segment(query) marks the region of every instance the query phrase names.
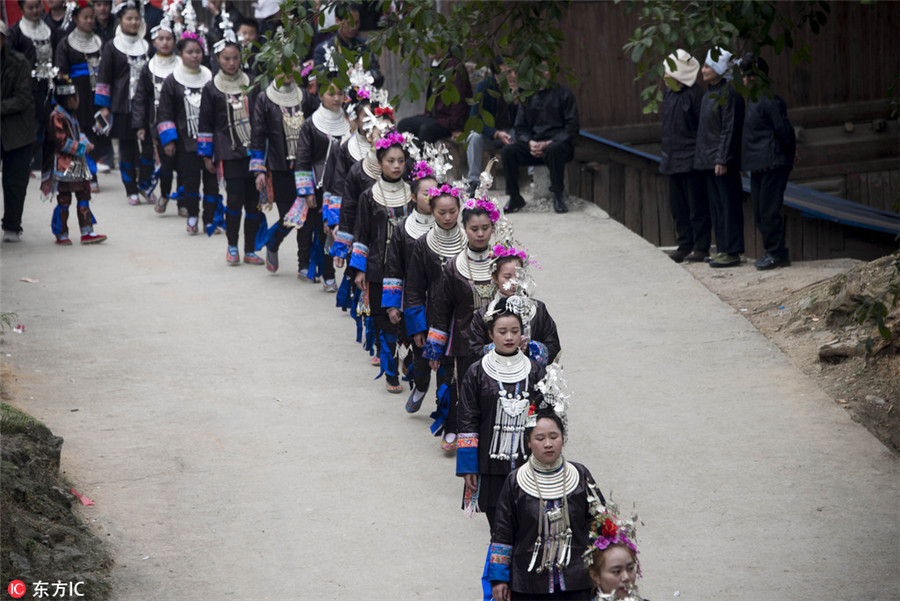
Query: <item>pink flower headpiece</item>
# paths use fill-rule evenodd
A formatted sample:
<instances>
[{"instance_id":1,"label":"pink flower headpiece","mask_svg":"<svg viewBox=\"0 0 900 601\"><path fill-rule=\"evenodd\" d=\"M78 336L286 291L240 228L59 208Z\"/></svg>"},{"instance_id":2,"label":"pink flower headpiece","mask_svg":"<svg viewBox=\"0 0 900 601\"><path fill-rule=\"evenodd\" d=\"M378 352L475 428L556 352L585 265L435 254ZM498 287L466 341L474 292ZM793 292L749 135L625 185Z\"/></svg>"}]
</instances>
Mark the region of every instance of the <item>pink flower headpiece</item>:
<instances>
[{"instance_id":1,"label":"pink flower headpiece","mask_svg":"<svg viewBox=\"0 0 900 601\"><path fill-rule=\"evenodd\" d=\"M507 246L497 243L499 244L494 245L491 251L491 258L495 259L512 256L519 258L524 262L527 262L527 254L524 250L518 249L512 246Z\"/></svg>"},{"instance_id":2,"label":"pink flower headpiece","mask_svg":"<svg viewBox=\"0 0 900 601\"><path fill-rule=\"evenodd\" d=\"M306 77L313 71L314 67L314 61L307 61L303 66L301 72L301 77Z\"/></svg>"},{"instance_id":3,"label":"pink flower headpiece","mask_svg":"<svg viewBox=\"0 0 900 601\"><path fill-rule=\"evenodd\" d=\"M485 210L488 214L491 222L495 223L500 220L500 213L495 204L486 198L471 198L465 202L464 209L468 209L470 210L478 208Z\"/></svg>"},{"instance_id":4,"label":"pink flower headpiece","mask_svg":"<svg viewBox=\"0 0 900 601\"><path fill-rule=\"evenodd\" d=\"M186 31L181 34L181 39L189 39L194 40L199 42L200 40L199 36L195 33L190 31Z\"/></svg>"},{"instance_id":5,"label":"pink flower headpiece","mask_svg":"<svg viewBox=\"0 0 900 601\"><path fill-rule=\"evenodd\" d=\"M370 99L371 93L367 88L359 88L356 93L358 98L363 99Z\"/></svg>"},{"instance_id":6,"label":"pink flower headpiece","mask_svg":"<svg viewBox=\"0 0 900 601\"><path fill-rule=\"evenodd\" d=\"M406 142L406 138L403 135L396 131L391 131L376 141L375 144L376 149L384 149L396 145L404 146Z\"/></svg>"},{"instance_id":7,"label":"pink flower headpiece","mask_svg":"<svg viewBox=\"0 0 900 601\"><path fill-rule=\"evenodd\" d=\"M411 175L412 181L428 178L433 178L435 177L433 169L428 165L426 161L419 161L414 166Z\"/></svg>"},{"instance_id":8,"label":"pink flower headpiece","mask_svg":"<svg viewBox=\"0 0 900 601\"><path fill-rule=\"evenodd\" d=\"M598 505L599 510L594 516L594 520L590 528L589 536L591 543L584 555L586 561L590 561L593 552L597 550L602 551L613 545L618 544L624 545L634 553L637 564L638 575L641 575L640 563L637 559L638 551L635 543L636 535L636 525L639 520L638 516L634 515L628 519L619 518L616 505L610 501L606 506Z\"/></svg>"},{"instance_id":9,"label":"pink flower headpiece","mask_svg":"<svg viewBox=\"0 0 900 601\"><path fill-rule=\"evenodd\" d=\"M439 187L428 189L427 193L429 198L435 198L444 195L449 195L455 198L459 198L462 194L462 189L449 186L448 184L444 184Z\"/></svg>"}]
</instances>

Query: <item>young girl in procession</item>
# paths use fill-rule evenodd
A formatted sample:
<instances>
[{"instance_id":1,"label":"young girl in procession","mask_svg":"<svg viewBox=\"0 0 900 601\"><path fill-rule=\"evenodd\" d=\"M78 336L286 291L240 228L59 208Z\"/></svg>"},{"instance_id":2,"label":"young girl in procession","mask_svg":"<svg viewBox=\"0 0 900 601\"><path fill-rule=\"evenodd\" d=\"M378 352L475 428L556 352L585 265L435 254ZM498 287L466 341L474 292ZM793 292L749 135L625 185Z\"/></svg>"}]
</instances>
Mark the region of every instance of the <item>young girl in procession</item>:
<instances>
[{"instance_id":1,"label":"young girl in procession","mask_svg":"<svg viewBox=\"0 0 900 601\"><path fill-rule=\"evenodd\" d=\"M24 55L33 69L32 82L32 91L35 109L35 123L37 138L34 148L35 157L31 168L36 169L42 166L39 157L45 137L47 123L52 107L50 87L54 74L53 64L54 50L58 41L57 33L44 21L44 10L41 0L18 0L19 7L22 12L22 18L16 23L8 28L7 47Z\"/></svg>"},{"instance_id":2,"label":"young girl in procession","mask_svg":"<svg viewBox=\"0 0 900 601\"><path fill-rule=\"evenodd\" d=\"M211 72L201 64L204 56L199 37L192 30L191 24L187 22L185 31L176 46L181 61L164 81L160 95L158 132L164 153L173 159L183 190L181 201L188 213L186 231L193 236L199 232L200 200L200 185L203 184L203 215L204 229L209 236L215 233L222 200L218 193L218 183L215 170L206 167L198 153L200 106L203 88L212 78Z\"/></svg>"},{"instance_id":3,"label":"young girl in procession","mask_svg":"<svg viewBox=\"0 0 900 601\"><path fill-rule=\"evenodd\" d=\"M433 170L425 160L416 163L411 174L410 195L415 207L394 229L388 249L384 272L382 299L382 307L386 309L390 323L398 327L400 332L398 340L410 348L405 361L407 371L411 370L412 391L407 402L408 411L414 404L420 406L428 389L430 369L427 361L421 357L421 348L411 344L402 320L402 305L406 275L416 241L426 235L434 223L428 190L437 187L437 181Z\"/></svg>"},{"instance_id":4,"label":"young girl in procession","mask_svg":"<svg viewBox=\"0 0 900 601\"><path fill-rule=\"evenodd\" d=\"M292 224L298 228L298 278L314 282L321 273L325 292L337 292L334 264L330 256L325 256L325 233L323 215L326 205L341 205L339 170L338 164L341 144L350 137L350 125L343 111L344 90L328 80L317 79L320 104L311 117L303 123L300 130L295 168L298 202L305 201L305 207L299 206L295 208L295 214L299 211L299 215L293 218Z\"/></svg>"},{"instance_id":5,"label":"young girl in procession","mask_svg":"<svg viewBox=\"0 0 900 601\"><path fill-rule=\"evenodd\" d=\"M395 358L399 323L388 318L387 310L382 301L386 262L394 230L403 218L410 213L410 186L401 179L406 168L407 146L411 141L394 129L390 129L375 142L376 157L381 167L381 176L360 198L358 208L354 242L349 264L356 271L355 284L365 295L373 321L375 345L378 350L382 372L386 378L386 387L389 392L401 394L402 390Z\"/></svg>"},{"instance_id":6,"label":"young girl in procession","mask_svg":"<svg viewBox=\"0 0 900 601\"><path fill-rule=\"evenodd\" d=\"M407 335L412 338L413 356L428 361L424 354L429 323L432 319L432 298L438 293L445 264L463 251L466 239L459 225L459 218L461 190L447 186L426 189L434 224L425 235L417 239L413 246L406 272L403 300L403 314ZM437 409L432 415L435 421L431 429L434 434L442 434L455 389L451 390L454 366L452 358L445 357L441 359L437 375L436 390L445 392L437 396ZM420 408L430 383L430 368L420 371L414 364L415 373L414 377L415 387L405 409L410 413L416 413Z\"/></svg>"},{"instance_id":7,"label":"young girl in procession","mask_svg":"<svg viewBox=\"0 0 900 601\"><path fill-rule=\"evenodd\" d=\"M224 37L213 46L220 70L203 89L199 122L198 153L202 158L207 171L215 170L214 163L220 166L226 184L227 202L225 214L227 245L226 260L229 265L237 265L241 261L238 245L242 211L244 214L244 263L264 265L264 260L256 255L257 236L263 217L259 207L259 195L249 169L250 123L253 98L244 91L250 84L250 78L241 70L241 49L231 28L227 14L222 12Z\"/></svg>"},{"instance_id":8,"label":"young girl in procession","mask_svg":"<svg viewBox=\"0 0 900 601\"><path fill-rule=\"evenodd\" d=\"M137 139L146 146L152 143L153 151L159 162L158 172L160 191L154 211L161 214L165 212L172 193L173 178L175 158L165 153L159 137L159 107L162 88L164 82L180 62L180 58L175 54L175 38L169 14L166 14L160 24L151 30L151 36L156 53L143 68L135 92L133 104L132 126L136 131ZM182 193L175 195L180 208Z\"/></svg>"},{"instance_id":9,"label":"young girl in procession","mask_svg":"<svg viewBox=\"0 0 900 601\"><path fill-rule=\"evenodd\" d=\"M85 155L94 148L81 129L76 116L80 100L76 86L65 74L55 81L55 94L56 106L49 119L44 154L47 165L42 174L42 191L45 197L50 197L56 192L58 202L51 221L51 228L56 238L56 245L69 246L72 242L69 237L68 219L73 193L77 200L77 212L82 244L102 243L108 237L94 233L92 225L96 222L90 209L91 193L90 189L91 175Z\"/></svg>"},{"instance_id":10,"label":"young girl in procession","mask_svg":"<svg viewBox=\"0 0 900 601\"><path fill-rule=\"evenodd\" d=\"M254 174L256 187L265 200L264 208L269 211L273 204L278 207L279 219L266 234L266 266L269 272L274 273L278 271L278 249L292 227L284 221L298 196L294 174L300 130L306 116L312 113L315 99L293 81L292 71L288 70L280 87L275 79L256 98L251 117L250 171Z\"/></svg>"},{"instance_id":11,"label":"young girl in procession","mask_svg":"<svg viewBox=\"0 0 900 601\"><path fill-rule=\"evenodd\" d=\"M636 581L642 576L636 543L636 526L639 520L636 514L626 519L621 517L615 504L609 502L595 513L589 534L591 543L584 555L584 560L596 589L595 601L644 601L639 594Z\"/></svg>"},{"instance_id":12,"label":"young girl in procession","mask_svg":"<svg viewBox=\"0 0 900 601\"><path fill-rule=\"evenodd\" d=\"M496 222L500 221L500 213L494 204L485 197L466 200L462 213L462 225L467 238L466 248L444 267L441 285L430 300L432 309L427 342L423 354L431 363L432 369L437 370L440 366L440 361L446 356L454 359L458 385L472 361L470 354L470 328L475 311L484 306L492 299L496 291L491 275L490 239ZM446 450L452 450L456 443L456 407L451 403L444 431L442 447Z\"/></svg>"},{"instance_id":13,"label":"young girl in procession","mask_svg":"<svg viewBox=\"0 0 900 601\"><path fill-rule=\"evenodd\" d=\"M152 151L149 147L141 151L132 120L133 101L141 72L147 61L148 43L142 38L142 4L137 0L127 0L116 7L119 27L113 41L103 46L96 88L94 102L100 108L101 118L96 125L98 132L119 140L119 168L130 206L140 204L138 182L149 182L153 169ZM141 168L139 173L137 166L139 162ZM144 200L151 201L148 195Z\"/></svg>"},{"instance_id":14,"label":"young girl in procession","mask_svg":"<svg viewBox=\"0 0 900 601\"><path fill-rule=\"evenodd\" d=\"M74 29L60 41L56 48L55 63L60 73L68 75L78 91L79 103L76 116L83 131L93 146L97 146L97 136L92 127L95 110L93 100L101 56L102 40L93 32L94 20L93 4L87 0L78 0L70 3L66 19L74 23ZM98 192L95 166L92 159L87 161L91 170L92 192Z\"/></svg>"},{"instance_id":15,"label":"young girl in procession","mask_svg":"<svg viewBox=\"0 0 900 601\"><path fill-rule=\"evenodd\" d=\"M514 302L526 309L522 314L523 318L523 334L522 351L533 360L544 366L552 363L561 350L556 324L542 301L531 298L529 291L531 287L530 276L527 269L528 257L525 250L515 247L512 241L494 243L491 252L493 267L492 279L497 289L495 297L487 306L480 309L474 315L471 327L470 352L472 357L479 358L491 350L492 342L485 321L485 314L492 311L501 298L515 298Z\"/></svg>"},{"instance_id":16,"label":"young girl in procession","mask_svg":"<svg viewBox=\"0 0 900 601\"><path fill-rule=\"evenodd\" d=\"M530 454L526 462L506 477L498 500L492 532L486 576L492 584L492 599L551 599L587 601L592 599L593 580L581 556L592 549L589 534L595 515L603 510L604 499L587 467L564 459L565 423L562 411L533 404L525 410L529 415L524 437Z\"/></svg>"}]
</instances>

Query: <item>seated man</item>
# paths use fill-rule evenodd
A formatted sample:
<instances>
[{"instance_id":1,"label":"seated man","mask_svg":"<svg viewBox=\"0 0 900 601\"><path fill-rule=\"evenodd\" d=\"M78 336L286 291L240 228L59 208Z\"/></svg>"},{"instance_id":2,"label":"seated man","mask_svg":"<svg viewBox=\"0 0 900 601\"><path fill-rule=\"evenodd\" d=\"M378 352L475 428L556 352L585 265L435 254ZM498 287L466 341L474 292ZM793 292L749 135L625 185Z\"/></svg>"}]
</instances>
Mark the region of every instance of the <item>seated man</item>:
<instances>
[{"instance_id":1,"label":"seated man","mask_svg":"<svg viewBox=\"0 0 900 601\"><path fill-rule=\"evenodd\" d=\"M558 213L569 212L563 197L565 164L574 159L574 142L579 129L579 118L574 94L568 89L553 84L524 101L523 106L518 110L515 125L515 142L504 147L501 154L506 182L506 191L510 199L504 211L511 213L518 211L526 204L519 191L518 178L519 166L546 164L549 168L554 211Z\"/></svg>"},{"instance_id":2,"label":"seated man","mask_svg":"<svg viewBox=\"0 0 900 601\"><path fill-rule=\"evenodd\" d=\"M381 71L378 60L368 47L364 40L357 35L360 27L360 6L356 3L337 6L335 16L338 29L334 35L316 46L314 54L314 61L316 68L320 70L326 61L326 57L332 52L342 54L345 49L358 53L358 57L363 57L364 63L373 78L375 87L381 87L384 82L384 76ZM346 59L350 66L357 60L347 56Z\"/></svg>"},{"instance_id":3,"label":"seated man","mask_svg":"<svg viewBox=\"0 0 900 601\"><path fill-rule=\"evenodd\" d=\"M519 105L517 99L509 105L502 96L495 99L488 90L501 91L494 72L487 78L477 85L475 95L482 94L480 104L483 111L492 115L494 119L494 127L485 124L481 132L471 132L467 139L468 185L468 194L473 194L478 185L483 162L482 157L485 147L494 150L500 149L514 142L514 126ZM510 89L515 93L517 89L516 72L501 62L499 69L501 76L505 76ZM469 117L477 117L479 113L479 105L472 105Z\"/></svg>"},{"instance_id":4,"label":"seated man","mask_svg":"<svg viewBox=\"0 0 900 601\"><path fill-rule=\"evenodd\" d=\"M467 69L449 54L431 55L431 67L439 72L451 68L457 69L454 85L459 93L459 102L447 105L442 101L440 88L435 89L435 76L431 77L427 86L426 99L437 93L432 109L424 114L405 118L398 123L398 131L411 133L424 142L433 143L445 138L458 136L464 128L470 109L465 99L472 97L472 90Z\"/></svg>"}]
</instances>

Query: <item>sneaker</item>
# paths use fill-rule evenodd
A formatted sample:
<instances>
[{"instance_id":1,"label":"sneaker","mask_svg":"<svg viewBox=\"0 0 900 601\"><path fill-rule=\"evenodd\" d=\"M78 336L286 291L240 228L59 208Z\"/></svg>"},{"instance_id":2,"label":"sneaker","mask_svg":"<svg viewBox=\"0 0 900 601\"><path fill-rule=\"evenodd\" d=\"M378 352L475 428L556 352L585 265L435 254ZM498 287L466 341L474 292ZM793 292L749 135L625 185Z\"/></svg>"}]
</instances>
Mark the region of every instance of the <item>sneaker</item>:
<instances>
[{"instance_id":1,"label":"sneaker","mask_svg":"<svg viewBox=\"0 0 900 601\"><path fill-rule=\"evenodd\" d=\"M73 244L70 238L57 238L55 242L56 245L63 246L70 246Z\"/></svg>"},{"instance_id":2,"label":"sneaker","mask_svg":"<svg viewBox=\"0 0 900 601\"><path fill-rule=\"evenodd\" d=\"M692 253L688 250L684 249L677 249L666 254L672 259L675 263L681 263Z\"/></svg>"},{"instance_id":3,"label":"sneaker","mask_svg":"<svg viewBox=\"0 0 900 601\"><path fill-rule=\"evenodd\" d=\"M182 217L186 217L188 216L188 212L186 208L187 207L179 207L178 210L178 216Z\"/></svg>"},{"instance_id":4,"label":"sneaker","mask_svg":"<svg viewBox=\"0 0 900 601\"><path fill-rule=\"evenodd\" d=\"M759 259L754 263L757 270L768 270L776 268L789 266L791 263L789 257L777 257L767 252L763 257Z\"/></svg>"},{"instance_id":5,"label":"sneaker","mask_svg":"<svg viewBox=\"0 0 900 601\"><path fill-rule=\"evenodd\" d=\"M698 250L694 250L684 258L684 261L691 263L709 261L709 256L708 252Z\"/></svg>"},{"instance_id":6,"label":"sneaker","mask_svg":"<svg viewBox=\"0 0 900 601\"><path fill-rule=\"evenodd\" d=\"M277 251L272 251L267 248L266 251L266 267L269 272L273 274L277 272L279 266L278 261L278 255Z\"/></svg>"},{"instance_id":7,"label":"sneaker","mask_svg":"<svg viewBox=\"0 0 900 601\"><path fill-rule=\"evenodd\" d=\"M140 200L138 195L130 195L128 198L128 204L131 206L136 206L140 204Z\"/></svg>"},{"instance_id":8,"label":"sneaker","mask_svg":"<svg viewBox=\"0 0 900 601\"><path fill-rule=\"evenodd\" d=\"M20 237L18 232L10 231L4 231L2 241L10 243L15 243L20 241Z\"/></svg>"},{"instance_id":9,"label":"sneaker","mask_svg":"<svg viewBox=\"0 0 900 601\"><path fill-rule=\"evenodd\" d=\"M97 169L97 173L104 174L109 173L111 170L110 166L105 163L101 161L97 161L96 165Z\"/></svg>"},{"instance_id":10,"label":"sneaker","mask_svg":"<svg viewBox=\"0 0 900 601\"><path fill-rule=\"evenodd\" d=\"M245 255L242 262L255 265L264 265L266 261L253 252L245 252Z\"/></svg>"},{"instance_id":11,"label":"sneaker","mask_svg":"<svg viewBox=\"0 0 900 601\"><path fill-rule=\"evenodd\" d=\"M335 280L326 280L323 284L324 292L329 293L336 293L338 289Z\"/></svg>"},{"instance_id":12,"label":"sneaker","mask_svg":"<svg viewBox=\"0 0 900 601\"><path fill-rule=\"evenodd\" d=\"M238 249L236 246L228 246L226 254L226 262L230 265L235 266L240 264L240 257Z\"/></svg>"},{"instance_id":13,"label":"sneaker","mask_svg":"<svg viewBox=\"0 0 900 601\"><path fill-rule=\"evenodd\" d=\"M166 212L167 205L170 199L166 196L161 195L157 200L156 205L154 209L156 213L162 214Z\"/></svg>"},{"instance_id":14,"label":"sneaker","mask_svg":"<svg viewBox=\"0 0 900 601\"><path fill-rule=\"evenodd\" d=\"M96 234L92 232L92 233L81 236L81 245L94 244L101 243L108 239L106 235Z\"/></svg>"},{"instance_id":15,"label":"sneaker","mask_svg":"<svg viewBox=\"0 0 900 601\"><path fill-rule=\"evenodd\" d=\"M90 185L90 189L92 194L97 194L101 191L100 190L98 182L94 181L92 181Z\"/></svg>"},{"instance_id":16,"label":"sneaker","mask_svg":"<svg viewBox=\"0 0 900 601\"><path fill-rule=\"evenodd\" d=\"M715 268L722 268L735 267L741 265L741 260L740 255L734 255L726 253L719 253L714 259L710 261L709 266Z\"/></svg>"}]
</instances>

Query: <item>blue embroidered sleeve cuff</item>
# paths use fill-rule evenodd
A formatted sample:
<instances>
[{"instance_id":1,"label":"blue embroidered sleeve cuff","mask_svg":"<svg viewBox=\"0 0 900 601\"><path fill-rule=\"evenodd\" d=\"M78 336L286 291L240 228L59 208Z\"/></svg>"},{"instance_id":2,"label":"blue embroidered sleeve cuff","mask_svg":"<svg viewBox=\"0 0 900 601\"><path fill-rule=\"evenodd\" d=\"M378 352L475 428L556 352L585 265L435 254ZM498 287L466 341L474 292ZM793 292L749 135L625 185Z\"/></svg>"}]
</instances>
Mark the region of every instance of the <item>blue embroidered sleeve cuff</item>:
<instances>
[{"instance_id":1,"label":"blue embroidered sleeve cuff","mask_svg":"<svg viewBox=\"0 0 900 601\"><path fill-rule=\"evenodd\" d=\"M95 88L94 103L96 106L101 107L110 108L111 106L110 85L103 83L97 83Z\"/></svg>"},{"instance_id":2,"label":"blue embroidered sleeve cuff","mask_svg":"<svg viewBox=\"0 0 900 601\"><path fill-rule=\"evenodd\" d=\"M547 346L540 342L536 341L530 341L528 344L528 356L533 361L544 367L548 364L549 352Z\"/></svg>"},{"instance_id":3,"label":"blue embroidered sleeve cuff","mask_svg":"<svg viewBox=\"0 0 900 601\"><path fill-rule=\"evenodd\" d=\"M383 278L382 304L382 308L395 308L400 309L402 306L403 280L395 278Z\"/></svg>"},{"instance_id":4,"label":"blue embroidered sleeve cuff","mask_svg":"<svg viewBox=\"0 0 900 601\"><path fill-rule=\"evenodd\" d=\"M366 272L368 248L367 246L358 242L354 242L352 246L352 250L349 262L350 267L362 272Z\"/></svg>"},{"instance_id":5,"label":"blue embroidered sleeve cuff","mask_svg":"<svg viewBox=\"0 0 900 601\"><path fill-rule=\"evenodd\" d=\"M492 543L489 552L489 563L487 573L487 579L491 582L509 582L510 578L510 570L512 551L512 546L498 543Z\"/></svg>"},{"instance_id":6,"label":"blue embroidered sleeve cuff","mask_svg":"<svg viewBox=\"0 0 900 601\"><path fill-rule=\"evenodd\" d=\"M458 475L478 473L478 433L460 433L458 437L456 474Z\"/></svg>"},{"instance_id":7,"label":"blue embroidered sleeve cuff","mask_svg":"<svg viewBox=\"0 0 900 601\"><path fill-rule=\"evenodd\" d=\"M449 338L449 334L445 332L431 328L429 331L423 351L423 357L429 360L441 360L444 356Z\"/></svg>"},{"instance_id":8,"label":"blue embroidered sleeve cuff","mask_svg":"<svg viewBox=\"0 0 900 601\"><path fill-rule=\"evenodd\" d=\"M175 123L170 121L162 122L157 126L160 139L162 145L165 145L176 140L177 138L177 131Z\"/></svg>"},{"instance_id":9,"label":"blue embroidered sleeve cuff","mask_svg":"<svg viewBox=\"0 0 900 601\"><path fill-rule=\"evenodd\" d=\"M265 151L257 150L251 150L250 155L251 159L249 169L252 172L264 172L266 169L265 160L266 162Z\"/></svg>"},{"instance_id":10,"label":"blue embroidered sleeve cuff","mask_svg":"<svg viewBox=\"0 0 900 601\"><path fill-rule=\"evenodd\" d=\"M405 323L406 323L407 333L411 336L418 333L427 331L426 310L425 305L416 305L418 306L409 307L404 311Z\"/></svg>"},{"instance_id":11,"label":"blue embroidered sleeve cuff","mask_svg":"<svg viewBox=\"0 0 900 601\"><path fill-rule=\"evenodd\" d=\"M315 187L313 173L312 171L295 171L295 184L298 196L305 196L315 194Z\"/></svg>"},{"instance_id":12,"label":"blue embroidered sleeve cuff","mask_svg":"<svg viewBox=\"0 0 900 601\"><path fill-rule=\"evenodd\" d=\"M338 231L336 235L330 251L331 256L339 258L346 258L351 248L354 238L353 234L348 234L342 231Z\"/></svg>"},{"instance_id":13,"label":"blue embroidered sleeve cuff","mask_svg":"<svg viewBox=\"0 0 900 601\"><path fill-rule=\"evenodd\" d=\"M325 192L323 196L323 218L327 226L332 227L339 225L340 221L340 212L342 200L342 197Z\"/></svg>"},{"instance_id":14,"label":"blue embroidered sleeve cuff","mask_svg":"<svg viewBox=\"0 0 900 601\"><path fill-rule=\"evenodd\" d=\"M198 134L198 145L197 152L200 157L213 157L213 133L204 133L202 132Z\"/></svg>"}]
</instances>

